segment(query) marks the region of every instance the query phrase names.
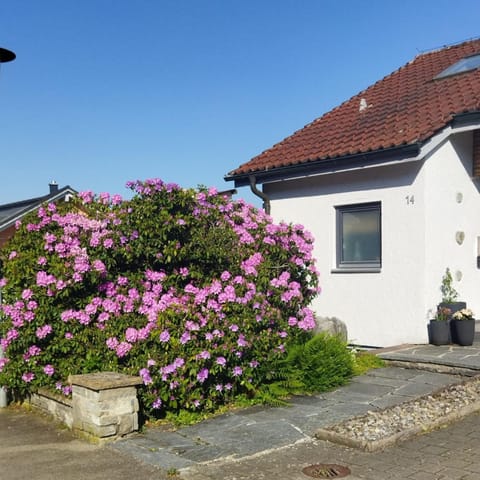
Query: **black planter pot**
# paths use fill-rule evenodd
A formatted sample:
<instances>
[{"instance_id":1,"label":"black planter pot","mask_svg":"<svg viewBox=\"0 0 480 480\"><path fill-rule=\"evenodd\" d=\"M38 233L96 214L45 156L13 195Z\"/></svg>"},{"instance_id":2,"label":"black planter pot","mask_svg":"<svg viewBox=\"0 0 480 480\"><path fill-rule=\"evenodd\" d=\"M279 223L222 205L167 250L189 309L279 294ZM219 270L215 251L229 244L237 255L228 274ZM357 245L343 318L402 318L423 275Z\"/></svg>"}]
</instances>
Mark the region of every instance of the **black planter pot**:
<instances>
[{"instance_id":1,"label":"black planter pot","mask_svg":"<svg viewBox=\"0 0 480 480\"><path fill-rule=\"evenodd\" d=\"M450 303L446 302L442 302L437 306L437 310L444 308L450 309L450 313L448 316L448 322L450 330L450 339L449 343L454 343L459 344L458 340L456 337L456 332L453 326L452 319L454 313L461 310L466 308L467 306L466 302L460 301L455 302Z\"/></svg>"},{"instance_id":2,"label":"black planter pot","mask_svg":"<svg viewBox=\"0 0 480 480\"><path fill-rule=\"evenodd\" d=\"M456 344L463 346L469 346L473 344L475 333L475 319L468 319L460 320L452 319L451 323L452 327L452 335Z\"/></svg>"},{"instance_id":3,"label":"black planter pot","mask_svg":"<svg viewBox=\"0 0 480 480\"><path fill-rule=\"evenodd\" d=\"M437 346L450 344L451 340L450 325L448 321L443 321L431 320L429 324L429 337L430 343Z\"/></svg>"}]
</instances>

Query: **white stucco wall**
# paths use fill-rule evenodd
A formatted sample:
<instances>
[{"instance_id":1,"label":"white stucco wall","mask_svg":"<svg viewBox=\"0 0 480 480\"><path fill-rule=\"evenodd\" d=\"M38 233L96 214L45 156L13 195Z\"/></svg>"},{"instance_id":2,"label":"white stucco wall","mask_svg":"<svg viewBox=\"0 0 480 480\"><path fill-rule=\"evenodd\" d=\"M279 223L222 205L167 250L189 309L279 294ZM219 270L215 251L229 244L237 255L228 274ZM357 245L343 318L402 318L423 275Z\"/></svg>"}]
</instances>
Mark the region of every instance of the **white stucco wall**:
<instances>
[{"instance_id":1,"label":"white stucco wall","mask_svg":"<svg viewBox=\"0 0 480 480\"><path fill-rule=\"evenodd\" d=\"M447 267L451 269L454 279L454 286L459 293L459 300L466 301L468 306L480 317L480 271L476 265L477 249L477 237L480 237L480 203L479 184L477 179L471 179L472 163L472 136L470 132L453 135L450 141L443 144L434 155L425 162L426 186L426 195L428 199L426 206L427 227L425 248L426 252L425 287L426 304L430 308L435 308L441 294L439 290L442 277ZM456 232L463 232L464 238L462 245L456 242Z\"/></svg>"},{"instance_id":2,"label":"white stucco wall","mask_svg":"<svg viewBox=\"0 0 480 480\"><path fill-rule=\"evenodd\" d=\"M315 251L322 292L312 305L319 316L334 316L346 322L350 341L359 345L388 346L406 343L424 343L428 341L427 324L432 310L440 300L440 282L446 267L463 273L462 282L455 283L461 295L475 311L480 312L480 295L475 299L480 283L480 271L476 267L476 237L480 235L480 195L470 177L471 145L471 133L456 135L453 142L447 141L425 160L272 183L264 185L264 191L271 197L272 214L275 219L304 224L316 238ZM382 202L382 267L379 273L338 273L333 271L336 266L336 225L335 206L375 201ZM460 246L454 241L457 229L465 232L464 244ZM462 204L456 201L457 192L464 194ZM459 152L464 163L458 161Z\"/></svg>"}]
</instances>

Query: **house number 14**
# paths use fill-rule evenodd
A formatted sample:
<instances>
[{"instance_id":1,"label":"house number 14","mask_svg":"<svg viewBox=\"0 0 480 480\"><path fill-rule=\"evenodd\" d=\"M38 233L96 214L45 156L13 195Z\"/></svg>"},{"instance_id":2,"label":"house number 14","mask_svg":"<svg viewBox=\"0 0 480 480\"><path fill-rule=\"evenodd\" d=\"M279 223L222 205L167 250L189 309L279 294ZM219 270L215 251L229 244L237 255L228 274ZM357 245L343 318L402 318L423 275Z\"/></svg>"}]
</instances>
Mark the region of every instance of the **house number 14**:
<instances>
[{"instance_id":1,"label":"house number 14","mask_svg":"<svg viewBox=\"0 0 480 480\"><path fill-rule=\"evenodd\" d=\"M407 205L413 205L415 202L414 195L408 195L405 197Z\"/></svg>"}]
</instances>

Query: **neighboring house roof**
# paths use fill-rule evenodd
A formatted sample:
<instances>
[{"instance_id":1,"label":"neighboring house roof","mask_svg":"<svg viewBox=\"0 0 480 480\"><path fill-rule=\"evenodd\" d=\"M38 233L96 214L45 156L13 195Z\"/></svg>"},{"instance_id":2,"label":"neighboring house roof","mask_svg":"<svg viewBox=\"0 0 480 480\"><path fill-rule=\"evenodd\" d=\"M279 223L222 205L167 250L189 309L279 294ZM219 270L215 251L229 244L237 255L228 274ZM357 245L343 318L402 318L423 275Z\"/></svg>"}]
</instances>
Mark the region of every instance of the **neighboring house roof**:
<instances>
[{"instance_id":1,"label":"neighboring house roof","mask_svg":"<svg viewBox=\"0 0 480 480\"><path fill-rule=\"evenodd\" d=\"M59 200L63 200L70 195L75 195L77 192L69 186L66 186L60 189L56 184L50 184L50 192L46 195L12 203L0 205L0 232L15 224L15 222L23 217L30 212L33 211L45 203L55 202Z\"/></svg>"},{"instance_id":2,"label":"neighboring house roof","mask_svg":"<svg viewBox=\"0 0 480 480\"><path fill-rule=\"evenodd\" d=\"M247 185L249 176L254 175L259 183L269 178L272 170L286 170L332 162L339 163L360 156L364 159L371 154L393 155L406 148L414 150L461 115L480 113L480 68L435 79L442 71L464 58L480 53L480 39L470 41L419 55L407 64L296 132L228 174L226 180L235 180L235 186Z\"/></svg>"}]
</instances>

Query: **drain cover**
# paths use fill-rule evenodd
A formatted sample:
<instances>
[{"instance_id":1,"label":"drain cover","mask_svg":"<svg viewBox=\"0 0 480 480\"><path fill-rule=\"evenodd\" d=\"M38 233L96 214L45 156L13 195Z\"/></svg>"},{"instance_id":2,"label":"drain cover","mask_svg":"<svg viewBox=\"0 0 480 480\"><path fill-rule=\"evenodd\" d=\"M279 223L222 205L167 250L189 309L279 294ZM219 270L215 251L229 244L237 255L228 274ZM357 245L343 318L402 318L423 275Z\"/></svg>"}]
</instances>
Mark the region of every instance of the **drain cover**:
<instances>
[{"instance_id":1,"label":"drain cover","mask_svg":"<svg viewBox=\"0 0 480 480\"><path fill-rule=\"evenodd\" d=\"M315 478L327 479L332 478L340 478L345 477L351 473L349 468L341 465L333 464L316 464L305 467L302 471L305 475Z\"/></svg>"}]
</instances>

